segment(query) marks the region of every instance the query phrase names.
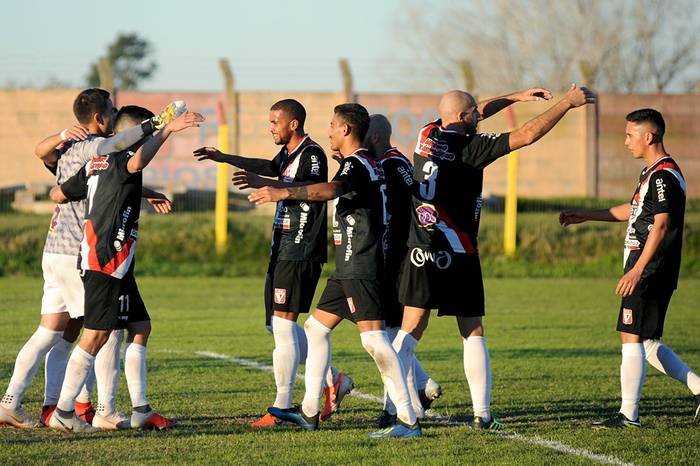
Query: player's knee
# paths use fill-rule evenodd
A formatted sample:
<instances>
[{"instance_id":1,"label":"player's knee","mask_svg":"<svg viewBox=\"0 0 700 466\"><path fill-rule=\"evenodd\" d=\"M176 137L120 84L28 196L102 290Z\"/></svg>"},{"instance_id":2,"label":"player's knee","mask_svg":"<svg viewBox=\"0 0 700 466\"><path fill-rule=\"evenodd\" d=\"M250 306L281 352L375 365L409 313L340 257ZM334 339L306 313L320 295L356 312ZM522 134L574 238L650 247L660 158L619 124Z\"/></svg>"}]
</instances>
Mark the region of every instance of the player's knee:
<instances>
[{"instance_id":1,"label":"player's knee","mask_svg":"<svg viewBox=\"0 0 700 466\"><path fill-rule=\"evenodd\" d=\"M374 359L376 351L376 347L373 342L372 339L367 336L363 334L361 334L361 342L364 349L365 349Z\"/></svg>"}]
</instances>

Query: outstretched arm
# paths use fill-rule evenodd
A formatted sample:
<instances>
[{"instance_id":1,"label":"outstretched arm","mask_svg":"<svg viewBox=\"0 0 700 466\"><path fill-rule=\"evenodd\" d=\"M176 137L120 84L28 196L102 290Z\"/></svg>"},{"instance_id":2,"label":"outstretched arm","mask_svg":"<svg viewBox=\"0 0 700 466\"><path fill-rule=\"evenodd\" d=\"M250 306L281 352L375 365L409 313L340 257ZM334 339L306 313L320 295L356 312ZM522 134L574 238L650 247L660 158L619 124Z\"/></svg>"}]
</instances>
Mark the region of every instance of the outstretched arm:
<instances>
[{"instance_id":1,"label":"outstretched arm","mask_svg":"<svg viewBox=\"0 0 700 466\"><path fill-rule=\"evenodd\" d=\"M570 109L582 106L583 105L596 102L595 96L591 91L584 87L579 88L573 83L565 97L542 114L532 119L519 128L510 133L509 140L509 146L512 151L531 144L538 140L552 129Z\"/></svg>"},{"instance_id":2,"label":"outstretched arm","mask_svg":"<svg viewBox=\"0 0 700 466\"><path fill-rule=\"evenodd\" d=\"M261 188L267 186L277 188L295 187L314 184L315 183L312 181L289 182L281 181L263 177L248 171L239 171L234 173L232 180L234 185L240 189L255 188Z\"/></svg>"},{"instance_id":3,"label":"outstretched arm","mask_svg":"<svg viewBox=\"0 0 700 466\"><path fill-rule=\"evenodd\" d=\"M332 181L327 183L317 183L309 185L297 186L283 188L263 187L250 194L248 199L258 205L270 202L276 202L287 199L317 201L328 201L343 195L348 192L349 186L345 183L341 181Z\"/></svg>"},{"instance_id":4,"label":"outstretched arm","mask_svg":"<svg viewBox=\"0 0 700 466\"><path fill-rule=\"evenodd\" d=\"M162 214L166 214L172 211L172 203L165 194L156 191L146 187L142 187L142 198L146 199L146 200L156 212Z\"/></svg>"},{"instance_id":5,"label":"outstretched arm","mask_svg":"<svg viewBox=\"0 0 700 466\"><path fill-rule=\"evenodd\" d=\"M561 212L559 219L561 225L565 227L572 224L582 223L586 221L622 222L629 220L631 206L628 204L623 204L607 209L568 209Z\"/></svg>"},{"instance_id":6,"label":"outstretched arm","mask_svg":"<svg viewBox=\"0 0 700 466\"><path fill-rule=\"evenodd\" d=\"M192 153L199 161L210 160L220 163L226 163L236 167L262 176L266 176L270 177L279 175L273 169L270 160L258 158L249 158L236 155L226 154L213 147L201 147Z\"/></svg>"},{"instance_id":7,"label":"outstretched arm","mask_svg":"<svg viewBox=\"0 0 700 466\"><path fill-rule=\"evenodd\" d=\"M531 88L526 90L488 99L479 103L477 108L483 119L489 118L490 117L516 102L534 101L541 100L550 100L552 96L551 92L544 88Z\"/></svg>"}]
</instances>

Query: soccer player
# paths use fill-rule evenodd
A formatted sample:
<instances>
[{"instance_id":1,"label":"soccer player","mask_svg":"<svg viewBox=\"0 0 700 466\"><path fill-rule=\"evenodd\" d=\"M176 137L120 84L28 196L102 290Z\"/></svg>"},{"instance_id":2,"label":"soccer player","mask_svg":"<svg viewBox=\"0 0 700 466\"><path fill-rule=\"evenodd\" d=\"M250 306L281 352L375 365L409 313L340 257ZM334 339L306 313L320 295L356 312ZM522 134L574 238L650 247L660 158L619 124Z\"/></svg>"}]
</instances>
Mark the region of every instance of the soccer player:
<instances>
[{"instance_id":1,"label":"soccer player","mask_svg":"<svg viewBox=\"0 0 700 466\"><path fill-rule=\"evenodd\" d=\"M635 159L641 159L645 164L630 204L623 204L607 209L569 209L560 213L560 223L565 226L589 221L628 222L624 246L624 274L614 291L622 297L617 324L622 346L622 360L620 368L621 404L619 412L611 418L592 423L595 427L604 428L640 427L639 414L639 401L646 373L646 360L659 371L688 386L694 398L694 422L700 422L700 378L667 346L661 342L665 318L670 300L677 285L680 266L686 195L686 184L680 168L664 147L665 122L660 112L649 108L633 111L626 116L625 145Z\"/></svg>"},{"instance_id":2,"label":"soccer player","mask_svg":"<svg viewBox=\"0 0 700 466\"><path fill-rule=\"evenodd\" d=\"M403 308L398 299L398 288L403 262L407 252L407 242L411 211L411 195L414 184L412 164L396 147L392 147L390 142L392 131L391 124L385 115L376 114L370 116L369 128L364 141L364 146L380 165L384 173L386 184L386 198L387 222L384 238L383 305L386 329L389 338L392 342L400 329L403 312ZM419 393L421 406L414 406L414 410L424 410L429 408L433 401L441 396L442 392L441 386L430 378L414 354L414 364L416 384ZM384 398L384 409L377 421L380 428L390 427L396 420L396 411L385 389Z\"/></svg>"},{"instance_id":3,"label":"soccer player","mask_svg":"<svg viewBox=\"0 0 700 466\"><path fill-rule=\"evenodd\" d=\"M385 430L371 434L372 437L409 437L420 436L422 432L410 402L403 369L384 329L381 290L383 256L382 239L385 215L383 174L379 165L362 146L369 124L369 116L366 109L358 104L349 103L336 106L329 130L331 149L343 157L337 174L331 182L287 188L262 187L248 197L257 204L288 199L322 201L336 199L333 223L333 234L335 247L336 270L329 280L316 308L304 325L309 346L305 375L306 392L301 407L282 409L273 407L268 410L275 417L295 423L308 430L317 430L324 374L330 365L330 332L345 318L357 324L362 344L374 360L396 406L398 422Z\"/></svg>"},{"instance_id":4,"label":"soccer player","mask_svg":"<svg viewBox=\"0 0 700 466\"><path fill-rule=\"evenodd\" d=\"M287 409L292 406L294 383L299 362L305 360L307 343L303 330L296 322L300 313L308 313L323 265L327 260L327 202L312 202L288 199L279 201L273 223L272 243L264 293L267 329L271 329L274 338L273 367L277 390L273 407ZM211 147L198 148L193 154L200 160L210 160L227 163L247 171L235 173L234 183L241 188L259 188L263 186L291 187L327 181L327 160L323 149L303 131L307 112L298 100L284 99L271 106L269 114L270 130L275 144L283 147L272 160L224 154ZM352 390L353 385L350 377L331 368L326 385L326 401L322 415L323 421L337 410L343 397ZM255 428L278 426L281 421L267 413L250 424ZM278 177L277 181L262 177Z\"/></svg>"},{"instance_id":5,"label":"soccer player","mask_svg":"<svg viewBox=\"0 0 700 466\"><path fill-rule=\"evenodd\" d=\"M514 150L532 144L552 129L569 110L596 101L588 89L572 86L565 97L545 112L510 133L497 134L477 133L476 128L479 120L520 99L504 97L478 105L470 94L460 91L450 91L442 96L438 109L441 118L421 128L414 155L414 178L418 186L413 195L411 225L408 242L408 258L405 262L400 285L399 299L405 305L402 325L393 344L407 372L408 387L412 397L418 398L414 383L413 357L416 346L427 326L431 309L438 309L438 316L455 316L464 347L464 369L471 393L474 416L468 425L478 429L498 429L502 425L492 418L490 411L491 373L482 320L484 313L484 291L477 245L477 237L482 201L483 170L492 162ZM550 97L539 92L529 96L533 99Z\"/></svg>"},{"instance_id":6,"label":"soccer player","mask_svg":"<svg viewBox=\"0 0 700 466\"><path fill-rule=\"evenodd\" d=\"M150 318L138 291L133 273L142 188L142 171L150 162L160 147L171 134L198 125L204 119L200 114L187 112L164 126L158 133L135 144L128 149L93 158L71 178L51 190L51 199L58 203L87 199L83 238L80 250L80 264L85 292L85 315L83 335L70 357L57 407L49 422L49 427L65 431L91 431L95 429L77 417L74 411L75 398L94 363L96 354L108 339L112 331L127 325L129 337L125 351L125 371L133 408L130 424L132 428L151 427L163 428L168 426L167 420L153 412L145 396L145 364L146 342L150 329ZM139 107L130 106L122 109L117 118L116 128L138 126L152 128L153 113Z\"/></svg>"},{"instance_id":7,"label":"soccer player","mask_svg":"<svg viewBox=\"0 0 700 466\"><path fill-rule=\"evenodd\" d=\"M84 202L80 201L57 206L51 221L42 257L42 269L45 283L39 327L18 354L10 383L0 405L0 422L17 427L34 427L40 424L26 414L21 406L22 397L31 382L41 360L46 354L46 374L45 397L40 420L45 426L55 408L72 344L79 335L83 313L83 286L77 267L84 212ZM82 91L74 100L73 111L79 124L48 137L38 144L35 153L57 177L58 184L64 182L97 153L103 155L120 147L128 147L143 136L143 131L138 128L107 138L112 133L113 121L116 111L107 91L94 88ZM108 374L119 361L119 335L114 335L100 353L96 367ZM89 398L94 377L90 378L77 398L76 413L90 423L95 412ZM115 381L118 377L103 375L102 379L105 383L98 392L103 394L106 400L113 400L116 395Z\"/></svg>"}]
</instances>

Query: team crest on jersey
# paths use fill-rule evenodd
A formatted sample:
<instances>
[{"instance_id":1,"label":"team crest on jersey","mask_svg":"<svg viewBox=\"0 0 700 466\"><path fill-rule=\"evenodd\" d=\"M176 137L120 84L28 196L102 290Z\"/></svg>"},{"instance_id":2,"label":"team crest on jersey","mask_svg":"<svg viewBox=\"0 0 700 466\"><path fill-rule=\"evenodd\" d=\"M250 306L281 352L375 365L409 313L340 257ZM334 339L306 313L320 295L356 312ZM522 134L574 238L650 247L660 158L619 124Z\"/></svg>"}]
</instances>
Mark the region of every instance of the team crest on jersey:
<instances>
[{"instance_id":1,"label":"team crest on jersey","mask_svg":"<svg viewBox=\"0 0 700 466\"><path fill-rule=\"evenodd\" d=\"M342 234L340 233L335 233L333 234L334 240L334 245L338 246L342 244Z\"/></svg>"},{"instance_id":2,"label":"team crest on jersey","mask_svg":"<svg viewBox=\"0 0 700 466\"><path fill-rule=\"evenodd\" d=\"M350 311L353 315L356 311L356 309L354 305L353 298L351 297L347 297L347 300Z\"/></svg>"},{"instance_id":3,"label":"team crest on jersey","mask_svg":"<svg viewBox=\"0 0 700 466\"><path fill-rule=\"evenodd\" d=\"M430 158L436 158L447 161L451 161L455 160L455 155L449 151L449 144L435 140L431 138L426 138L425 140L419 143L416 152L423 157Z\"/></svg>"},{"instance_id":4,"label":"team crest on jersey","mask_svg":"<svg viewBox=\"0 0 700 466\"><path fill-rule=\"evenodd\" d=\"M274 295L274 302L277 304L285 304L286 302L286 289L282 288L275 288Z\"/></svg>"},{"instance_id":5,"label":"team crest on jersey","mask_svg":"<svg viewBox=\"0 0 700 466\"><path fill-rule=\"evenodd\" d=\"M419 224L431 232L434 226L437 222L438 217L436 209L433 205L424 203L420 205L416 208L416 212L418 217Z\"/></svg>"},{"instance_id":6,"label":"team crest on jersey","mask_svg":"<svg viewBox=\"0 0 700 466\"><path fill-rule=\"evenodd\" d=\"M622 320L624 325L632 325L633 321L633 313L632 309L624 308L623 309L623 313Z\"/></svg>"},{"instance_id":7,"label":"team crest on jersey","mask_svg":"<svg viewBox=\"0 0 700 466\"><path fill-rule=\"evenodd\" d=\"M54 211L53 215L51 219L49 231L50 233L54 232L58 224L59 219L61 211L60 206L57 205L54 210Z\"/></svg>"}]
</instances>

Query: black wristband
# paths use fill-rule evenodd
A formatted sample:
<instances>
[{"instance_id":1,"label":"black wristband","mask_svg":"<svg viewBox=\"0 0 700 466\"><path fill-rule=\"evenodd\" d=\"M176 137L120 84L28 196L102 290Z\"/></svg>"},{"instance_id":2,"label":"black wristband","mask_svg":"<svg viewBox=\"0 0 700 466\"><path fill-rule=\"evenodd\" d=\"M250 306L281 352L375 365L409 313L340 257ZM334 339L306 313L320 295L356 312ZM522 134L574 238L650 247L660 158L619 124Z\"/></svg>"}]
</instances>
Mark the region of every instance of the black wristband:
<instances>
[{"instance_id":1,"label":"black wristband","mask_svg":"<svg viewBox=\"0 0 700 466\"><path fill-rule=\"evenodd\" d=\"M154 125L154 122L150 118L146 120L145 120L141 123L141 127L145 137L153 133L156 129Z\"/></svg>"}]
</instances>

